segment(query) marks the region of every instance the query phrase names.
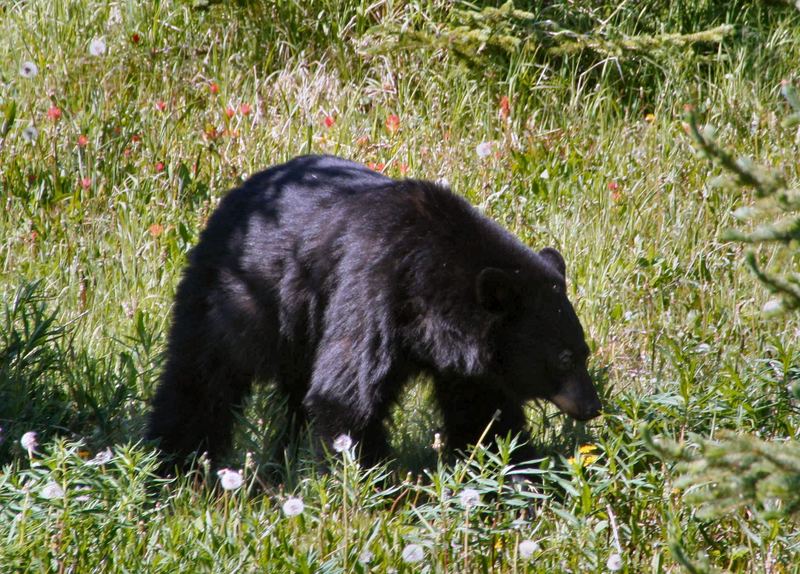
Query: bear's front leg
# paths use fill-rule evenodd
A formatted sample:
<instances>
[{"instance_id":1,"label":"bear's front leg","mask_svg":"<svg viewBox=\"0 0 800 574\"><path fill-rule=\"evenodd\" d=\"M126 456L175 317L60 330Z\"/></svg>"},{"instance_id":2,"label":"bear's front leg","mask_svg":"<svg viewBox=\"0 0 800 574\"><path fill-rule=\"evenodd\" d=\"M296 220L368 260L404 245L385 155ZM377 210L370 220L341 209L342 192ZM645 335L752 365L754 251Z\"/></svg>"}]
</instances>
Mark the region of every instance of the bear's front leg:
<instances>
[{"instance_id":1,"label":"bear's front leg","mask_svg":"<svg viewBox=\"0 0 800 574\"><path fill-rule=\"evenodd\" d=\"M482 444L490 445L498 438L520 435L520 439L524 441L512 454L513 463L523 463L539 458L536 451L528 441L527 423L523 408L519 402L509 398L499 390L480 380L438 377L435 382L435 395L443 415L448 449L466 451L468 446L476 444L485 430L490 427Z\"/></svg>"},{"instance_id":2,"label":"bear's front leg","mask_svg":"<svg viewBox=\"0 0 800 574\"><path fill-rule=\"evenodd\" d=\"M358 352L351 339L328 339L323 341L318 353L310 386L302 404L310 420L314 447L320 459L327 452L334 453L334 441L341 435L349 435L364 465L374 465L388 455L388 443L383 421L386 409L383 390L388 383L380 378L372 379L382 370L378 368L365 368L359 365L357 360L366 354Z\"/></svg>"},{"instance_id":3,"label":"bear's front leg","mask_svg":"<svg viewBox=\"0 0 800 574\"><path fill-rule=\"evenodd\" d=\"M343 435L347 435L351 440L362 463L367 466L373 466L386 458L389 450L386 430L380 417L376 414L372 417L365 417L353 401L353 395L341 396L336 393L325 394L312 390L306 397L304 404L311 421L312 440L318 458L324 458L325 453L335 454L335 440Z\"/></svg>"},{"instance_id":4,"label":"bear's front leg","mask_svg":"<svg viewBox=\"0 0 800 574\"><path fill-rule=\"evenodd\" d=\"M368 283L351 282L342 284L329 301L324 322L326 329L317 347L309 388L302 402L310 420L312 433L319 453L333 451L333 441L342 434L348 435L354 442L363 464L372 465L385 458L388 452L388 444L383 423L392 402L401 388L404 373L397 367L388 304L379 292L370 292ZM356 277L360 271L359 262L363 253L352 253L355 261L342 261L343 275Z\"/></svg>"}]
</instances>

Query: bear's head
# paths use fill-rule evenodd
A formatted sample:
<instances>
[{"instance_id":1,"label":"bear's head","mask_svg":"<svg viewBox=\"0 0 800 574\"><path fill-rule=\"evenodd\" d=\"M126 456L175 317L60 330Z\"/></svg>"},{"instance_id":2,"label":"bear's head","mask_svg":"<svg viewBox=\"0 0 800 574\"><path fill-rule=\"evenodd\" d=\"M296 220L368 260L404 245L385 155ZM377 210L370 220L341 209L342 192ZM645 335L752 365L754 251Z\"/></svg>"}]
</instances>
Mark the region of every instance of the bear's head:
<instances>
[{"instance_id":1,"label":"bear's head","mask_svg":"<svg viewBox=\"0 0 800 574\"><path fill-rule=\"evenodd\" d=\"M510 270L488 267L479 272L476 285L479 304L496 318L491 333L493 346L492 375L500 381L508 393L522 400L544 398L555 404L561 411L578 420L587 420L600 415L601 403L587 368L587 361L590 351L586 343L583 328L566 293L566 267L562 255L554 248L546 248L537 253L531 252L530 263L523 268Z\"/></svg>"}]
</instances>

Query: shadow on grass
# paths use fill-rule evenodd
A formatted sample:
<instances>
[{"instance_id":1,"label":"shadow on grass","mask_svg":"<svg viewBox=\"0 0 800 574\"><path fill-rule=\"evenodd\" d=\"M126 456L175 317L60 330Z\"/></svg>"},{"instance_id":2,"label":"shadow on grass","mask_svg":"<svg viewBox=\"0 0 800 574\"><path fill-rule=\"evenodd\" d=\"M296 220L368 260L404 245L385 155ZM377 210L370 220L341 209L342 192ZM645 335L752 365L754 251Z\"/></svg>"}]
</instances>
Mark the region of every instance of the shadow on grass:
<instances>
[{"instance_id":1,"label":"shadow on grass","mask_svg":"<svg viewBox=\"0 0 800 574\"><path fill-rule=\"evenodd\" d=\"M76 345L73 325L60 323L58 310L43 292L41 281L21 285L7 301L0 314L0 466L24 452L18 440L25 432L37 432L39 443L60 436L74 441L82 439L91 452L113 444L134 441L140 436L144 421L143 397L152 382L158 362L151 343L159 338L147 330L145 315L136 316L136 334L119 344L123 348L106 356L95 356Z\"/></svg>"}]
</instances>

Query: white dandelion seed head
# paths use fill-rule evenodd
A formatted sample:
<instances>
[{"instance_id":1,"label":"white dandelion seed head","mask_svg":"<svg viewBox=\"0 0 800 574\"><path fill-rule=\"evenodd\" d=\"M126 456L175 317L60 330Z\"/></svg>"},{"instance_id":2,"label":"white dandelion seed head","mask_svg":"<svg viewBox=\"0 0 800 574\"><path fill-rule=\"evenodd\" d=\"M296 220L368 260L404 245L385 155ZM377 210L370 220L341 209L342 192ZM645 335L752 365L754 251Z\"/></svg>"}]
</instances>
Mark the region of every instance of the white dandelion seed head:
<instances>
[{"instance_id":1,"label":"white dandelion seed head","mask_svg":"<svg viewBox=\"0 0 800 574\"><path fill-rule=\"evenodd\" d=\"M76 495L75 500L81 502L86 502L91 500L91 497L87 494L81 494L77 496ZM79 486L75 489L80 492L88 492L91 490L88 486L82 485L84 486Z\"/></svg>"},{"instance_id":2,"label":"white dandelion seed head","mask_svg":"<svg viewBox=\"0 0 800 574\"><path fill-rule=\"evenodd\" d=\"M23 78L34 78L38 73L38 68L36 64L30 61L26 61L20 66L19 73Z\"/></svg>"},{"instance_id":3,"label":"white dandelion seed head","mask_svg":"<svg viewBox=\"0 0 800 574\"><path fill-rule=\"evenodd\" d=\"M30 125L23 129L22 133L22 137L25 142L31 143L35 142L38 137L39 133L37 127Z\"/></svg>"},{"instance_id":4,"label":"white dandelion seed head","mask_svg":"<svg viewBox=\"0 0 800 574\"><path fill-rule=\"evenodd\" d=\"M539 545L535 541L528 539L520 541L518 547L519 555L524 559L529 559L533 554L539 550Z\"/></svg>"},{"instance_id":5,"label":"white dandelion seed head","mask_svg":"<svg viewBox=\"0 0 800 574\"><path fill-rule=\"evenodd\" d=\"M416 563L422 561L424 557L424 551L421 545L417 544L409 544L403 549L402 554L402 558L404 562L409 563Z\"/></svg>"},{"instance_id":6,"label":"white dandelion seed head","mask_svg":"<svg viewBox=\"0 0 800 574\"><path fill-rule=\"evenodd\" d=\"M353 442L350 436L346 434L339 434L333 442L333 446L334 450L338 453L349 451L352 446Z\"/></svg>"},{"instance_id":7,"label":"white dandelion seed head","mask_svg":"<svg viewBox=\"0 0 800 574\"><path fill-rule=\"evenodd\" d=\"M612 572L616 572L622 569L623 565L623 561L621 556L617 553L612 553L609 557L607 561L607 569Z\"/></svg>"},{"instance_id":8,"label":"white dandelion seed head","mask_svg":"<svg viewBox=\"0 0 800 574\"><path fill-rule=\"evenodd\" d=\"M769 315L778 313L783 309L783 305L780 299L775 298L770 300L765 303L762 309L764 313Z\"/></svg>"},{"instance_id":9,"label":"white dandelion seed head","mask_svg":"<svg viewBox=\"0 0 800 574\"><path fill-rule=\"evenodd\" d=\"M489 156L492 152L492 142L481 142L476 148L476 152L479 158L483 159Z\"/></svg>"},{"instance_id":10,"label":"white dandelion seed head","mask_svg":"<svg viewBox=\"0 0 800 574\"><path fill-rule=\"evenodd\" d=\"M217 472L221 485L224 490L230 491L235 490L241 487L243 483L243 478L241 472L227 468L223 468Z\"/></svg>"},{"instance_id":11,"label":"white dandelion seed head","mask_svg":"<svg viewBox=\"0 0 800 574\"><path fill-rule=\"evenodd\" d=\"M122 23L122 16L119 7L115 5L111 7L109 14L108 20L108 24L112 26Z\"/></svg>"},{"instance_id":12,"label":"white dandelion seed head","mask_svg":"<svg viewBox=\"0 0 800 574\"><path fill-rule=\"evenodd\" d=\"M43 498L49 500L63 498L65 493L61 486L54 481L50 481L42 487L39 494Z\"/></svg>"},{"instance_id":13,"label":"white dandelion seed head","mask_svg":"<svg viewBox=\"0 0 800 574\"><path fill-rule=\"evenodd\" d=\"M441 434L437 432L437 433L434 434L434 439L432 447L436 452L440 452L443 449L444 445L442 439Z\"/></svg>"},{"instance_id":14,"label":"white dandelion seed head","mask_svg":"<svg viewBox=\"0 0 800 574\"><path fill-rule=\"evenodd\" d=\"M299 498L293 497L286 500L283 505L282 509L284 513L287 517L293 517L301 514L304 510L304 502Z\"/></svg>"},{"instance_id":15,"label":"white dandelion seed head","mask_svg":"<svg viewBox=\"0 0 800 574\"><path fill-rule=\"evenodd\" d=\"M477 505L480 503L480 495L476 489L470 488L464 488L459 495L460 502L464 507L468 509Z\"/></svg>"},{"instance_id":16,"label":"white dandelion seed head","mask_svg":"<svg viewBox=\"0 0 800 574\"><path fill-rule=\"evenodd\" d=\"M547 169L546 169L542 171L540 175L540 178L544 180L548 180L550 179L550 175Z\"/></svg>"},{"instance_id":17,"label":"white dandelion seed head","mask_svg":"<svg viewBox=\"0 0 800 574\"><path fill-rule=\"evenodd\" d=\"M105 54L107 50L107 46L104 38L100 37L93 39L90 43L89 47L89 51L92 56L101 56Z\"/></svg>"},{"instance_id":18,"label":"white dandelion seed head","mask_svg":"<svg viewBox=\"0 0 800 574\"><path fill-rule=\"evenodd\" d=\"M28 431L21 436L20 442L21 446L25 449L30 453L34 451L38 447L37 434L35 431Z\"/></svg>"},{"instance_id":19,"label":"white dandelion seed head","mask_svg":"<svg viewBox=\"0 0 800 574\"><path fill-rule=\"evenodd\" d=\"M368 549L366 548L359 554L358 561L364 564L368 564L373 560L374 554Z\"/></svg>"},{"instance_id":20,"label":"white dandelion seed head","mask_svg":"<svg viewBox=\"0 0 800 574\"><path fill-rule=\"evenodd\" d=\"M709 344L705 343L700 343L695 349L695 351L700 354L705 354L709 352L710 352L711 348Z\"/></svg>"},{"instance_id":21,"label":"white dandelion seed head","mask_svg":"<svg viewBox=\"0 0 800 574\"><path fill-rule=\"evenodd\" d=\"M96 454L95 457L87 462L88 465L101 465L105 464L109 462L113 459L113 453L109 446L106 449Z\"/></svg>"}]
</instances>

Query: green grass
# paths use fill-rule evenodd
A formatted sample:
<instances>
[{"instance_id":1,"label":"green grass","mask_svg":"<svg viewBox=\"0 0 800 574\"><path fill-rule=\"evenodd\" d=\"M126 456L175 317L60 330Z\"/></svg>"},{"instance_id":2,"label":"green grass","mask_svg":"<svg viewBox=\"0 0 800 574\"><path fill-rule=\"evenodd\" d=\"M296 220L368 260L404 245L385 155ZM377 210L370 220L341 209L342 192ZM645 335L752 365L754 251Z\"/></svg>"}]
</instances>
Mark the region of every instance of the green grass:
<instances>
[{"instance_id":1,"label":"green grass","mask_svg":"<svg viewBox=\"0 0 800 574\"><path fill-rule=\"evenodd\" d=\"M621 554L625 572L679 572L690 559L696 571L797 572L798 522L741 508L717 520L702 519L675 487L671 467L648 450L639 425L647 422L653 434L681 442L727 429L777 441L799 437L800 416L787 388L800 360L797 317L766 318L760 310L770 296L742 264L742 246L720 239L751 194L713 186L716 171L695 152L680 123L684 104L693 103L724 145L761 163L782 167L790 181L797 181L797 132L782 127L781 79L798 80L800 12L764 3L654 2L645 11L638 3L532 2L533 8L582 30L610 17L608 27L622 33L688 32L730 21L740 30L720 46L614 61L582 54L549 60L531 55L474 66L440 51L373 51L377 31L446 20L449 2L223 2L201 10L178 0L118 3L118 23L106 1L31 1L0 4L0 105L16 104L16 120L0 142L0 428L0 571L534 572L605 571L610 554ZM593 369L602 391L607 414L584 427L541 405L529 410L536 441L553 452L534 491L515 489L498 448L477 448L471 461L439 461L430 446L440 421L430 407L424 381L411 389L391 424L399 461L384 469L361 470L345 456L327 476L314 470L302 444L291 457L275 452L282 414L267 387L255 395L227 465L244 469L245 488L225 493L201 485L207 468L168 483L153 477L154 453L137 443L160 368L171 301L187 251L225 191L258 170L303 152L331 153L384 166L388 175L447 179L452 187L535 248L556 245L568 261L568 286L591 341ZM770 268L793 264L783 253L762 247L758 255ZM289 495L303 497L305 511L287 518L280 508ZM407 565L401 553L410 543L423 546L424 562ZM19 444L23 432L37 431L41 447L30 456ZM467 511L458 496L467 487L480 491L481 505ZM111 445L115 457L104 465L87 465L84 459ZM53 480L62 486L64 498L44 500L41 488ZM567 461L584 442L598 446L593 456ZM533 540L539 547L527 560L517 550L521 540ZM39 66L36 78L22 78L18 68L28 60ZM108 53L91 56L88 43L103 36ZM22 130L32 123L40 132L35 143L24 142ZM475 147L493 141L493 155L480 160ZM512 104L508 122L498 114L504 94ZM385 126L389 113L401 118L396 133ZM374 555L368 566L358 561L365 548ZM58 120L47 118L52 105L62 112Z\"/></svg>"}]
</instances>

